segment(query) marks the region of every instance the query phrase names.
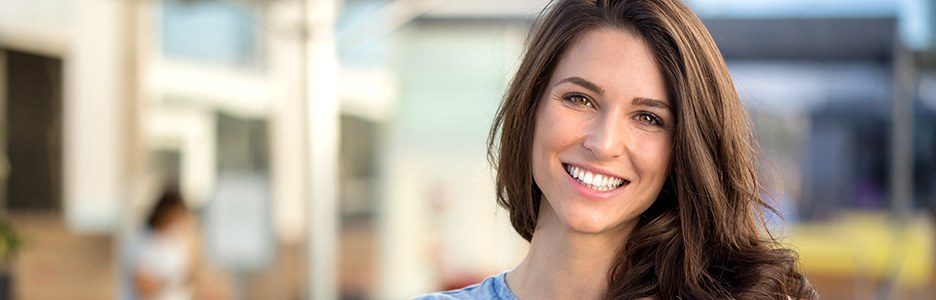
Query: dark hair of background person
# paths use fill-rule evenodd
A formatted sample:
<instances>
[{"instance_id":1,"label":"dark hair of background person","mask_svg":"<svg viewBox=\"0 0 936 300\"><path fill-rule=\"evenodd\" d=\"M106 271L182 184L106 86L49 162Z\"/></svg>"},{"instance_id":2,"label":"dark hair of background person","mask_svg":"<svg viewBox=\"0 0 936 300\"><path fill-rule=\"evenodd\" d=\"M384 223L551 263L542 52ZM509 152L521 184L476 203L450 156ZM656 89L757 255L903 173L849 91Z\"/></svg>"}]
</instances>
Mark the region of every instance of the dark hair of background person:
<instances>
[{"instance_id":1,"label":"dark hair of background person","mask_svg":"<svg viewBox=\"0 0 936 300\"><path fill-rule=\"evenodd\" d=\"M166 188L152 209L146 223L149 230L158 230L165 226L170 219L177 214L186 210L186 206L180 192L174 188Z\"/></svg>"},{"instance_id":2,"label":"dark hair of background person","mask_svg":"<svg viewBox=\"0 0 936 300\"><path fill-rule=\"evenodd\" d=\"M641 216L634 230L615 256L607 278L606 299L633 299L643 297L666 299L763 299L812 298L818 295L800 271L797 254L779 243L767 230L762 210L778 213L766 201L768 193L757 169L759 154L751 123L736 91L724 60L708 31L698 17L679 0L558 0L546 7L528 38L526 51L493 122L488 139L488 160L496 170L496 192L498 204L507 209L513 228L529 242L534 234L542 192L532 179L531 151L537 105L559 60L584 32L598 28L614 28L634 33L644 39L650 47L665 78L666 89L675 111L676 120L670 173L657 199Z\"/></svg>"}]
</instances>

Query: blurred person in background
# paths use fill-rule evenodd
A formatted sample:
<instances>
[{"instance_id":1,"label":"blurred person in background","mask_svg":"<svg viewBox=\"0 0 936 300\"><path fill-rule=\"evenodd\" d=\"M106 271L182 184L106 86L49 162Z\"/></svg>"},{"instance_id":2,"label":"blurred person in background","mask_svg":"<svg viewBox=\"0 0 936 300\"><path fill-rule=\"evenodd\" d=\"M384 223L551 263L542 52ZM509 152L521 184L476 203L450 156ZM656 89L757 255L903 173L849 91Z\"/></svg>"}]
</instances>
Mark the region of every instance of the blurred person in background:
<instances>
[{"instance_id":1,"label":"blurred person in background","mask_svg":"<svg viewBox=\"0 0 936 300\"><path fill-rule=\"evenodd\" d=\"M190 237L187 228L191 218L180 193L174 189L167 189L153 207L146 221L146 231L143 235L136 256L133 275L135 296L140 299L190 299L192 295L192 280L191 258L192 247Z\"/></svg>"},{"instance_id":2,"label":"blurred person in background","mask_svg":"<svg viewBox=\"0 0 936 300\"><path fill-rule=\"evenodd\" d=\"M422 299L630 299L650 297L660 299L783 299L816 297L815 292L801 272L795 251L782 246L767 232L761 210L773 211L762 193L767 189L757 175L758 150L753 130L719 50L698 16L678 0L556 0L535 25L526 52L495 118L489 139L489 158L497 170L496 189L499 204L508 211L513 228L531 244L528 254L515 269L489 277L480 283L462 289L416 297Z\"/></svg>"},{"instance_id":3,"label":"blurred person in background","mask_svg":"<svg viewBox=\"0 0 936 300\"><path fill-rule=\"evenodd\" d=\"M223 298L217 286L213 286L200 270L199 250L193 216L189 211L180 193L174 188L166 188L152 208L146 220L144 231L133 245L129 276L132 276L132 294L129 299L184 299L199 298L218 299Z\"/></svg>"}]
</instances>

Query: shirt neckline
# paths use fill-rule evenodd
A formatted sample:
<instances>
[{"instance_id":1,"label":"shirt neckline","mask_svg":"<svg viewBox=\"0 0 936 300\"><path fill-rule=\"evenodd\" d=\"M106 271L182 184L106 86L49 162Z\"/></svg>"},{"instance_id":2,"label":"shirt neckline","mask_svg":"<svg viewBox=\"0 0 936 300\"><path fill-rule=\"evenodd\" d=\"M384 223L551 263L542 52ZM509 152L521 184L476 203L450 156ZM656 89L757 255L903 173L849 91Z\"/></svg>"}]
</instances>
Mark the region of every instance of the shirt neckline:
<instances>
[{"instance_id":1,"label":"shirt neckline","mask_svg":"<svg viewBox=\"0 0 936 300\"><path fill-rule=\"evenodd\" d=\"M506 299L517 300L518 298L511 292L509 287L506 281L506 274L510 271L503 271L494 278L497 296L502 299Z\"/></svg>"}]
</instances>

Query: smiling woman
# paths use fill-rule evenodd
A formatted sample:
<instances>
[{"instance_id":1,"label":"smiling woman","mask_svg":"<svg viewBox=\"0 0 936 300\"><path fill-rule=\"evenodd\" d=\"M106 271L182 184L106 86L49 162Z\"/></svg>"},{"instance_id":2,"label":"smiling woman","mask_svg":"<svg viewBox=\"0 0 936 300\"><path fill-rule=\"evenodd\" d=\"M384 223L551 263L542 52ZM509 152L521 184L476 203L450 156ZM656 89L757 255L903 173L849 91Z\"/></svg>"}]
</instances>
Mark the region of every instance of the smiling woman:
<instances>
[{"instance_id":1,"label":"smiling woman","mask_svg":"<svg viewBox=\"0 0 936 300\"><path fill-rule=\"evenodd\" d=\"M585 32L558 64L536 110L535 124L531 151L532 176L548 204L540 206L539 214L558 216L545 221L560 221L556 224L544 223L539 226L557 226L556 230L569 230L569 238L618 237L627 236L636 223L637 217L653 203L667 176L672 144L672 132L668 126L674 121L666 103L667 96L663 77L656 65L652 52L638 36L626 30L603 28ZM619 242L617 238L608 238L604 240Z\"/></svg>"},{"instance_id":2,"label":"smiling woman","mask_svg":"<svg viewBox=\"0 0 936 300\"><path fill-rule=\"evenodd\" d=\"M529 253L516 268L464 289L422 296L429 299L616 299L654 298L665 299L782 299L815 297L815 292L799 271L795 252L781 246L766 230L760 211L771 210L756 169L757 148L752 129L718 49L699 18L679 0L557 0L543 15L532 33L528 48L494 121L489 142L489 156L498 173L496 187L499 204L508 210L512 225L531 245Z\"/></svg>"}]
</instances>

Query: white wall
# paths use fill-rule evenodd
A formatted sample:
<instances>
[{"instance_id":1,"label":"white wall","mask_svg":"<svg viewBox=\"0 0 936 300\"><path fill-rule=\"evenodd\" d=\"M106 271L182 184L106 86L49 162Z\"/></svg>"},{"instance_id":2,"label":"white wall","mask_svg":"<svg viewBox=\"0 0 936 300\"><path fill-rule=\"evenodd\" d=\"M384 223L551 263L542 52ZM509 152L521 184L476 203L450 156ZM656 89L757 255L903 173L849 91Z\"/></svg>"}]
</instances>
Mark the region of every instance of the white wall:
<instances>
[{"instance_id":1,"label":"white wall","mask_svg":"<svg viewBox=\"0 0 936 300\"><path fill-rule=\"evenodd\" d=\"M128 103L126 87L131 83L127 81L125 28L126 1L86 0L74 7L72 31L67 41L68 49L64 58L64 69L65 93L63 101L63 135L64 203L66 217L69 225L78 230L97 231L111 231L119 224L120 204L127 198L129 181L125 162L129 122L127 114Z\"/></svg>"}]
</instances>

